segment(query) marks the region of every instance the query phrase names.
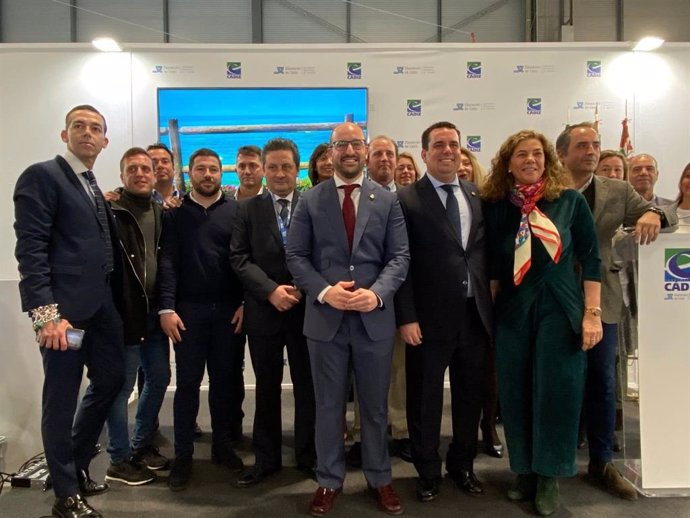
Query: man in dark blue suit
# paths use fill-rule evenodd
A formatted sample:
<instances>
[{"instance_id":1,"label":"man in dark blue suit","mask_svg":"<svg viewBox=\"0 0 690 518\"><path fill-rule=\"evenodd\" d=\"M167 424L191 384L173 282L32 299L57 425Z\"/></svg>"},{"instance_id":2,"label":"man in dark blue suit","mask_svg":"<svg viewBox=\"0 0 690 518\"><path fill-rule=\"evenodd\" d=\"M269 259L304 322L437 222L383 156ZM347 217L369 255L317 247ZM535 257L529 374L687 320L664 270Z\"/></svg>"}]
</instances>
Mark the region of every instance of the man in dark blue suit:
<instances>
[{"instance_id":1,"label":"man in dark blue suit","mask_svg":"<svg viewBox=\"0 0 690 518\"><path fill-rule=\"evenodd\" d=\"M380 508L390 514L402 514L401 502L391 485L391 473L387 442L387 399L395 323L393 295L405 278L409 261L408 242L402 213L396 196L363 177L363 170L367 154L367 148L362 129L353 123L345 123L334 128L330 141L335 171L334 178L319 184L301 197L291 222L287 247L288 266L297 286L306 293L305 334L307 338L316 399L316 439L318 488L311 504L311 515L321 516L330 511L336 496L341 492L346 470L343 434L343 416L347 394L349 365L352 364L359 398L362 424L362 467L369 486L376 497Z\"/></svg>"},{"instance_id":2,"label":"man in dark blue suit","mask_svg":"<svg viewBox=\"0 0 690 518\"><path fill-rule=\"evenodd\" d=\"M122 322L114 303L111 287L120 285L112 279L116 264L117 236L110 211L97 185L92 171L96 158L108 142L104 117L93 106L79 105L68 112L61 138L68 145L64 156L30 166L18 179L14 195L15 208L16 256L19 264L22 310L30 313L43 359L44 375L42 414L42 433L45 452L56 498L52 511L53 516L65 518L101 517L82 497L104 492L108 485L95 483L89 478L88 467L110 406L119 391L124 379L124 352ZM79 390L85 365L91 382L77 409ZM71 327L85 331L80 349L67 336Z\"/></svg>"}]
</instances>

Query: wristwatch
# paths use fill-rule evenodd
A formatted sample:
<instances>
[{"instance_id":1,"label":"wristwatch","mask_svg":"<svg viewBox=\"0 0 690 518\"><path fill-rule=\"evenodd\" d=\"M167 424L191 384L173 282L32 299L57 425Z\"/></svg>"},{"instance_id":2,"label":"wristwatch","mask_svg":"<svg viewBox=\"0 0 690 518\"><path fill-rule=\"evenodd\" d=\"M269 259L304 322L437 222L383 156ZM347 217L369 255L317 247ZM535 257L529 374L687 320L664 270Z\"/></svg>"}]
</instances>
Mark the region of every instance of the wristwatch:
<instances>
[{"instance_id":1,"label":"wristwatch","mask_svg":"<svg viewBox=\"0 0 690 518\"><path fill-rule=\"evenodd\" d=\"M651 212L656 214L660 217L662 224L666 221L665 212L661 209L655 206L651 206L644 212Z\"/></svg>"},{"instance_id":2,"label":"wristwatch","mask_svg":"<svg viewBox=\"0 0 690 518\"><path fill-rule=\"evenodd\" d=\"M585 313L587 313L591 314L596 317L601 317L602 311L600 307L599 307L590 306L585 308Z\"/></svg>"}]
</instances>

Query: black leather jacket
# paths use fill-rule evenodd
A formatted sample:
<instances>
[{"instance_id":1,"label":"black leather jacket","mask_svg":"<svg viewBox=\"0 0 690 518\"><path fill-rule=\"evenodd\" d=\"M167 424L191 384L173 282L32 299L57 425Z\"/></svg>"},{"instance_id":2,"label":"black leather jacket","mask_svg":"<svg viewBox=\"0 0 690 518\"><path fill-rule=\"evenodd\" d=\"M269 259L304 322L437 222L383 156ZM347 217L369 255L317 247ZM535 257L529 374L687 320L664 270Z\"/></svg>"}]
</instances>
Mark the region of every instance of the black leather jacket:
<instances>
[{"instance_id":1,"label":"black leather jacket","mask_svg":"<svg viewBox=\"0 0 690 518\"><path fill-rule=\"evenodd\" d=\"M135 217L124 205L125 201L121 199L110 204L117 223L124 268L123 281L123 303L122 316L124 324L124 332L125 344L130 345L140 344L145 340L147 332L147 318L149 311L157 309L156 300L150 300L145 291L145 273L146 245L143 234ZM162 208L152 200L155 222L155 245L158 253L161 230Z\"/></svg>"}]
</instances>

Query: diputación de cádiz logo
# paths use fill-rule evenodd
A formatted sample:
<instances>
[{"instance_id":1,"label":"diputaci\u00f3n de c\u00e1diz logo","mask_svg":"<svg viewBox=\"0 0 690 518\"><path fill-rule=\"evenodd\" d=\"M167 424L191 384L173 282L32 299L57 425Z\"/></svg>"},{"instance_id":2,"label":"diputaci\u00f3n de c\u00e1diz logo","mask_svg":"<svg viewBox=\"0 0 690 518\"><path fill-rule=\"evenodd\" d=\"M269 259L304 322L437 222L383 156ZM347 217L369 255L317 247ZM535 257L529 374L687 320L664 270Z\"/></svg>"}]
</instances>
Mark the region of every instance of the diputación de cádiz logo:
<instances>
[{"instance_id":1,"label":"diputaci\u00f3n de c\u00e1diz logo","mask_svg":"<svg viewBox=\"0 0 690 518\"><path fill-rule=\"evenodd\" d=\"M586 66L586 77L601 77L602 65L601 60L588 60Z\"/></svg>"},{"instance_id":2,"label":"diputaci\u00f3n de c\u00e1diz logo","mask_svg":"<svg viewBox=\"0 0 690 518\"><path fill-rule=\"evenodd\" d=\"M541 114L542 108L542 98L527 98L527 115L537 115Z\"/></svg>"},{"instance_id":3,"label":"diputaci\u00f3n de c\u00e1diz logo","mask_svg":"<svg viewBox=\"0 0 690 518\"><path fill-rule=\"evenodd\" d=\"M226 62L226 77L229 79L241 79L242 75L242 71L241 62Z\"/></svg>"},{"instance_id":4,"label":"diputaci\u00f3n de c\u00e1diz logo","mask_svg":"<svg viewBox=\"0 0 690 518\"><path fill-rule=\"evenodd\" d=\"M421 116L422 112L422 103L421 99L408 99L407 102L407 111L406 109L407 116Z\"/></svg>"},{"instance_id":5,"label":"diputaci\u00f3n de c\u00e1diz logo","mask_svg":"<svg viewBox=\"0 0 690 518\"><path fill-rule=\"evenodd\" d=\"M347 62L347 79L362 79L362 62Z\"/></svg>"},{"instance_id":6,"label":"diputaci\u00f3n de c\u00e1diz logo","mask_svg":"<svg viewBox=\"0 0 690 518\"><path fill-rule=\"evenodd\" d=\"M481 61L467 61L467 78L481 78L482 68Z\"/></svg>"},{"instance_id":7,"label":"diputaci\u00f3n de c\u00e1diz logo","mask_svg":"<svg viewBox=\"0 0 690 518\"><path fill-rule=\"evenodd\" d=\"M690 249L686 248L665 248L664 277L664 290L667 292L686 292L690 291Z\"/></svg>"}]
</instances>

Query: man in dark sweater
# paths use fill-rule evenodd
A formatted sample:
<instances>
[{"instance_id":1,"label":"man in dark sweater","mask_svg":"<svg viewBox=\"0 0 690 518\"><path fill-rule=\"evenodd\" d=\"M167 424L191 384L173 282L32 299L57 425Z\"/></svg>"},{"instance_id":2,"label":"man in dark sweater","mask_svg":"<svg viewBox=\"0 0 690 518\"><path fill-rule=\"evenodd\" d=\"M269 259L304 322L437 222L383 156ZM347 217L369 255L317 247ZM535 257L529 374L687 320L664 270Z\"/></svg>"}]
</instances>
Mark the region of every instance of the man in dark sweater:
<instances>
[{"instance_id":1,"label":"man in dark sweater","mask_svg":"<svg viewBox=\"0 0 690 518\"><path fill-rule=\"evenodd\" d=\"M205 367L209 374L209 402L212 431L212 460L233 469L241 469L244 465L231 446L232 431L241 415L233 405L233 390L235 379L241 372L243 344L239 338L242 324L242 288L231 268L229 253L232 228L238 205L236 201L225 197L220 188L222 171L220 158L215 151L203 147L190 156L189 172L193 190L185 196L180 207L165 213L158 274L160 319L162 329L175 345L177 391L174 400L175 461L168 482L171 490L180 491L187 487L192 471L194 426L199 406L199 391Z\"/></svg>"},{"instance_id":2,"label":"man in dark sweater","mask_svg":"<svg viewBox=\"0 0 690 518\"><path fill-rule=\"evenodd\" d=\"M106 480L121 482L130 485L142 485L156 479L152 470L165 469L169 463L152 444L157 418L170 380L169 341L159 327L155 297L158 245L161 233L162 207L152 199L152 195L155 179L152 160L144 149L136 147L126 151L120 162L121 177L123 188L117 201L110 202L117 224L124 267L123 284L123 315L125 343L125 382L108 415L108 452L112 460L106 474ZM127 407L140 365L143 369L144 384L139 397L130 448Z\"/></svg>"}]
</instances>

